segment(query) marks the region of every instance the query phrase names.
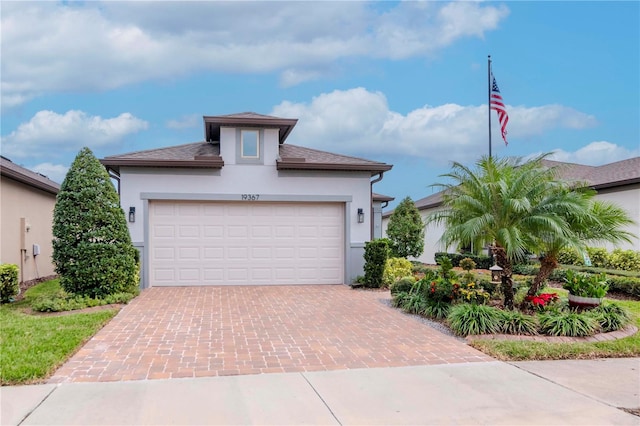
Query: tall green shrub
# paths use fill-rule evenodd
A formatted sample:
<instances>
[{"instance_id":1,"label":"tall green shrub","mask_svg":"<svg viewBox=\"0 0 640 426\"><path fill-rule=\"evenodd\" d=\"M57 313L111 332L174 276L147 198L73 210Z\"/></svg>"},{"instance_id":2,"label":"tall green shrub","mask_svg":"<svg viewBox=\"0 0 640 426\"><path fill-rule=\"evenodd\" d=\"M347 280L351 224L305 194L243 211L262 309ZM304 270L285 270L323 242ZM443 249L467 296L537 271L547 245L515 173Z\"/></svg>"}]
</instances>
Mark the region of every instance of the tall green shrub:
<instances>
[{"instance_id":1,"label":"tall green shrub","mask_svg":"<svg viewBox=\"0 0 640 426\"><path fill-rule=\"evenodd\" d=\"M392 256L406 258L409 256L418 257L423 253L424 249L425 225L416 206L410 197L405 197L390 216L387 228L387 236L392 243L391 247Z\"/></svg>"},{"instance_id":2,"label":"tall green shrub","mask_svg":"<svg viewBox=\"0 0 640 426\"><path fill-rule=\"evenodd\" d=\"M136 288L136 250L132 245L126 222L125 215L119 203L119 198L107 172L90 150L85 147L77 155L69 170L57 196L54 213L53 236L53 259L57 273L61 275L60 284L67 292L94 297L99 297Z\"/></svg>"},{"instance_id":3,"label":"tall green shrub","mask_svg":"<svg viewBox=\"0 0 640 426\"><path fill-rule=\"evenodd\" d=\"M19 270L18 266L14 264L0 264L0 303L7 303L14 297L19 294L19 282L18 278Z\"/></svg>"},{"instance_id":4,"label":"tall green shrub","mask_svg":"<svg viewBox=\"0 0 640 426\"><path fill-rule=\"evenodd\" d=\"M365 243L365 250L364 257L365 263L364 267L365 275L365 285L369 287L380 288L384 282L383 278L386 262L389 255L389 245L387 239L379 239L371 241Z\"/></svg>"}]
</instances>

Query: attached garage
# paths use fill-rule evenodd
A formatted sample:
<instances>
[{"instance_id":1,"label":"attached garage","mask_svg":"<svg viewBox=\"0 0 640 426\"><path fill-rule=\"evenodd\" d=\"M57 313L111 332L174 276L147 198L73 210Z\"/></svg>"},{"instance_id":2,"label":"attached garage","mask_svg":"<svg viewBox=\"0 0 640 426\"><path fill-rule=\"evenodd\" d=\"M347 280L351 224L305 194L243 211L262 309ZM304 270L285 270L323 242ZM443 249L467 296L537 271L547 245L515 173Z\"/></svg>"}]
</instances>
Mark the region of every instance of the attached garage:
<instances>
[{"instance_id":1,"label":"attached garage","mask_svg":"<svg viewBox=\"0 0 640 426\"><path fill-rule=\"evenodd\" d=\"M284 203L249 202L149 201L150 257L150 286L316 284L341 284L344 280L345 256L345 241L344 234L345 210L344 203Z\"/></svg>"},{"instance_id":2,"label":"attached garage","mask_svg":"<svg viewBox=\"0 0 640 426\"><path fill-rule=\"evenodd\" d=\"M388 164L285 143L297 123L296 119L248 113L204 117L204 141L115 155L101 160L118 185L121 205L126 214L133 245L138 249L142 263L141 288L161 286L283 285L314 284L349 284L364 272L364 247L380 224L379 210L374 211L373 187L392 166Z\"/></svg>"}]
</instances>

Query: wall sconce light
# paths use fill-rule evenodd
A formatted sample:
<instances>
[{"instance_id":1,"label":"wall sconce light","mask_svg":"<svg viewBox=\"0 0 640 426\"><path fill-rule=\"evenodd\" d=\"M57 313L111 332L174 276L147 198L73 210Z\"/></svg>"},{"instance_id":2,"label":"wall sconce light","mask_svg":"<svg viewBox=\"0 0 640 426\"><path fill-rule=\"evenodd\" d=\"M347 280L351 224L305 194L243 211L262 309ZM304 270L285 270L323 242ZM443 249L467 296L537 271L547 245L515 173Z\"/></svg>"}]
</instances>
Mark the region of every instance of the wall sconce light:
<instances>
[{"instance_id":1,"label":"wall sconce light","mask_svg":"<svg viewBox=\"0 0 640 426\"><path fill-rule=\"evenodd\" d=\"M359 223L363 223L364 221L364 212L362 208L358 208L357 211L357 222Z\"/></svg>"},{"instance_id":2,"label":"wall sconce light","mask_svg":"<svg viewBox=\"0 0 640 426\"><path fill-rule=\"evenodd\" d=\"M135 207L130 207L129 211L128 220L128 221L132 223L135 222Z\"/></svg>"}]
</instances>

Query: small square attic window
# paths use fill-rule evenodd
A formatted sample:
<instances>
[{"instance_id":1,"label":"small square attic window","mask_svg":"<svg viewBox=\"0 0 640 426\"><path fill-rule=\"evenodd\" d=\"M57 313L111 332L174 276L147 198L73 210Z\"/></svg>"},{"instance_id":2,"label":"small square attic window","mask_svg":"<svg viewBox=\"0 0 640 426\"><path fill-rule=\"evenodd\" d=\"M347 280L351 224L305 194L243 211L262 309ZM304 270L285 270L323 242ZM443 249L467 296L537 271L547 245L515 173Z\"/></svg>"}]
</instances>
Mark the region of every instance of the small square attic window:
<instances>
[{"instance_id":1,"label":"small square attic window","mask_svg":"<svg viewBox=\"0 0 640 426\"><path fill-rule=\"evenodd\" d=\"M241 158L256 159L260 158L260 150L259 131L255 130L241 130Z\"/></svg>"}]
</instances>

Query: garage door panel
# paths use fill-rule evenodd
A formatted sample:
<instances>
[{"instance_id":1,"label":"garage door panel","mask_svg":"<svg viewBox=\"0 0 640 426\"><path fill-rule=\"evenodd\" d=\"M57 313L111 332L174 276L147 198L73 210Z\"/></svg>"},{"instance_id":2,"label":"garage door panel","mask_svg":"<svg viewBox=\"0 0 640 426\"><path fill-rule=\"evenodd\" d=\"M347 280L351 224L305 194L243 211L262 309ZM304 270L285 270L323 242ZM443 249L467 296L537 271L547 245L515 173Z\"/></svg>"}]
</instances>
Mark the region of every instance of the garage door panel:
<instances>
[{"instance_id":1,"label":"garage door panel","mask_svg":"<svg viewBox=\"0 0 640 426\"><path fill-rule=\"evenodd\" d=\"M343 282L344 254L344 204L298 203L247 203L150 201L150 285L233 285L262 284L337 284Z\"/></svg>"}]
</instances>

